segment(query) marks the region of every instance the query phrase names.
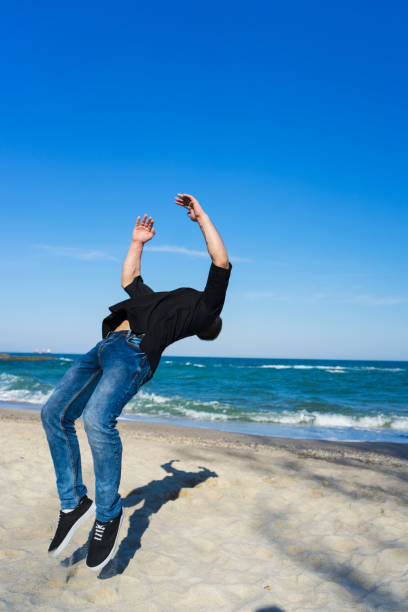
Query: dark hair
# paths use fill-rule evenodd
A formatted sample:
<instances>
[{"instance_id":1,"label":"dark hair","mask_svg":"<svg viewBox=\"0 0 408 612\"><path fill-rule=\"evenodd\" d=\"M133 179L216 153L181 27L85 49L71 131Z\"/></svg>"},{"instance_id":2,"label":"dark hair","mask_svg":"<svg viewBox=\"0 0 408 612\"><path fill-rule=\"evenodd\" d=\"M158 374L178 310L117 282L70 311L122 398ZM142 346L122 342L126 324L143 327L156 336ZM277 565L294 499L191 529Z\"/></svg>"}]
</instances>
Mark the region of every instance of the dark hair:
<instances>
[{"instance_id":1,"label":"dark hair","mask_svg":"<svg viewBox=\"0 0 408 612\"><path fill-rule=\"evenodd\" d=\"M196 334L200 339L205 340L213 340L218 337L221 331L222 327L222 321L221 317L217 316L217 317L209 327L199 333Z\"/></svg>"}]
</instances>

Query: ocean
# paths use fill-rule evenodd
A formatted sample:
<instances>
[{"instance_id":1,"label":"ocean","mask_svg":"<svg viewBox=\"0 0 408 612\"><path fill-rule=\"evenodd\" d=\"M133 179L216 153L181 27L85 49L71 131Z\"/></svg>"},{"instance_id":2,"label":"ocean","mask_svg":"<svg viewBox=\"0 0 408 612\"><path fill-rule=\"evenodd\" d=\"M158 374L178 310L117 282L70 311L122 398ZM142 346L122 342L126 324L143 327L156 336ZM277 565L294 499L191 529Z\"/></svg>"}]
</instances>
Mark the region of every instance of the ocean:
<instances>
[{"instance_id":1,"label":"ocean","mask_svg":"<svg viewBox=\"0 0 408 612\"><path fill-rule=\"evenodd\" d=\"M154 376L125 407L120 418L185 425L260 435L350 441L375 441L408 442L408 362L242 358L169 357L164 355ZM65 372L80 355L74 354L51 354L57 359L45 361L0 360L0 406L39 410Z\"/></svg>"}]
</instances>

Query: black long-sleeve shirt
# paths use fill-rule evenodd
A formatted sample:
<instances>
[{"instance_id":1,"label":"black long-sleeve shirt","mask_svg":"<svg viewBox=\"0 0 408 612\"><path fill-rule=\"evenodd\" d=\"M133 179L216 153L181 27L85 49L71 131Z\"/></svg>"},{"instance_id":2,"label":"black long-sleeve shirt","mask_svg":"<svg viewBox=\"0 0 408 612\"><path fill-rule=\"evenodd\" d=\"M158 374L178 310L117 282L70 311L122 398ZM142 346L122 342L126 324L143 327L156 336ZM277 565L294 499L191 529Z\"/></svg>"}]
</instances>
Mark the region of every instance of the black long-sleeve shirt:
<instances>
[{"instance_id":1,"label":"black long-sleeve shirt","mask_svg":"<svg viewBox=\"0 0 408 612\"><path fill-rule=\"evenodd\" d=\"M232 267L231 262L228 269L217 266L212 263L210 268L206 285L204 291L200 291L186 287L179 288L172 291L155 292L145 283L139 274L125 289L130 298L108 307L112 313L103 319L102 326L102 337L105 338L109 331L113 331L123 320L128 319L131 330L138 334L145 334L141 342L140 347L147 355L152 374L157 368L162 353L167 346L180 339L200 333L209 327L222 310Z\"/></svg>"}]
</instances>

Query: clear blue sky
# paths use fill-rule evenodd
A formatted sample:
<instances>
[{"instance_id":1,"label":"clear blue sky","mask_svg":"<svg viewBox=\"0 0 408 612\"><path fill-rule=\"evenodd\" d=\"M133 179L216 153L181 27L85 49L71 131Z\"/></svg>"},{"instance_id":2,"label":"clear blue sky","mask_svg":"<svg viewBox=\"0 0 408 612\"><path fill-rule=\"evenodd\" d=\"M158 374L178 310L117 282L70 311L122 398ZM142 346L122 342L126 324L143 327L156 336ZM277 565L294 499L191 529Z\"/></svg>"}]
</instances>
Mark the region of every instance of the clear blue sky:
<instances>
[{"instance_id":1,"label":"clear blue sky","mask_svg":"<svg viewBox=\"0 0 408 612\"><path fill-rule=\"evenodd\" d=\"M126 254L137 214L150 213L156 221L157 235L150 244L159 250L144 253L142 277L157 291L190 285L201 290L205 283L210 261L193 253L206 248L199 230L172 201L176 192L194 193L210 215L223 236L233 263L222 336L210 345L192 337L171 346L166 354L280 357L408 359L407 218L407 5L403 2L245 2L159 2L146 6L133 2L10 3L3 7L0 27L1 67L0 128L1 268L3 295L0 305L1 351L27 351L49 347L54 352L87 352L101 337L101 324L108 306L127 297L120 285L122 261Z\"/></svg>"}]
</instances>

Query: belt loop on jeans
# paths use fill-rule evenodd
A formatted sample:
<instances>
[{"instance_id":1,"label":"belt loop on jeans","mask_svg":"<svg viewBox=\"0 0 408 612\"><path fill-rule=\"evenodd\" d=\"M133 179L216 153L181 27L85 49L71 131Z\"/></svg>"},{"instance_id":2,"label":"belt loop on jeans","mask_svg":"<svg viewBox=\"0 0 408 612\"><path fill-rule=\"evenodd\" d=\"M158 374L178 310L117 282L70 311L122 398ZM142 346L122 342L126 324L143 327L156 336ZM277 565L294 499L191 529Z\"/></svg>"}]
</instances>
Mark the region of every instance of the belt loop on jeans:
<instances>
[{"instance_id":1,"label":"belt loop on jeans","mask_svg":"<svg viewBox=\"0 0 408 612\"><path fill-rule=\"evenodd\" d=\"M132 335L138 338L142 339L146 334L146 332L143 332L138 334L134 332L130 329L131 330L124 330L116 331L110 330L107 334L105 338L106 339L115 334L120 335L126 335L126 339L130 339Z\"/></svg>"},{"instance_id":2,"label":"belt loop on jeans","mask_svg":"<svg viewBox=\"0 0 408 612\"><path fill-rule=\"evenodd\" d=\"M110 337L115 335L115 334L119 336L120 335L124 335L126 334L128 338L130 333L132 333L131 330L122 330L118 331L110 330L107 334L105 338L106 339Z\"/></svg>"}]
</instances>

